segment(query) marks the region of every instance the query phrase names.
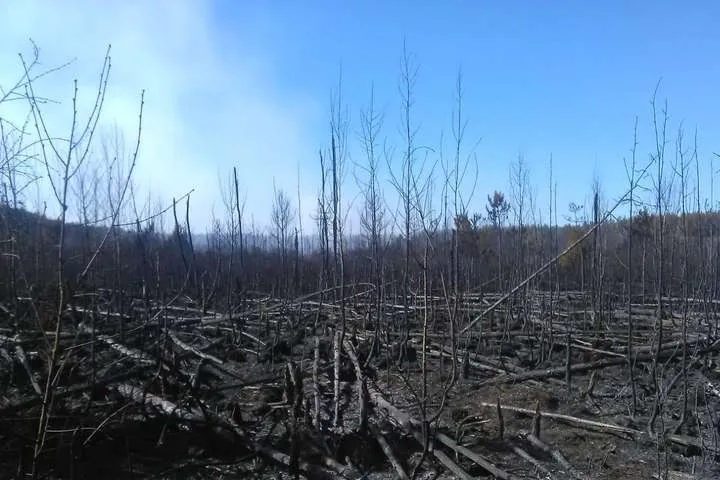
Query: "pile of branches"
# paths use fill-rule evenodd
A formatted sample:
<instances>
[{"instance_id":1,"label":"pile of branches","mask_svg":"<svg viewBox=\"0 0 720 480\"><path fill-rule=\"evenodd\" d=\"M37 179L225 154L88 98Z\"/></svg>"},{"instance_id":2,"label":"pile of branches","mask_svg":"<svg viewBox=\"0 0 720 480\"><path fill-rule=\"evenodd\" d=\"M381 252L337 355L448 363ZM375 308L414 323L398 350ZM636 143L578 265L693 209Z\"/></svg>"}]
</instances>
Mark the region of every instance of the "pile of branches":
<instances>
[{"instance_id":1,"label":"pile of branches","mask_svg":"<svg viewBox=\"0 0 720 480\"><path fill-rule=\"evenodd\" d=\"M406 468L388 445L402 441L386 418L368 422L370 404L367 394L366 366L372 343L339 327L336 306L307 301L292 303L265 298L245 299L241 312L218 313L198 308L191 299L179 295L167 303L117 297L117 292L101 291L76 295L62 312L60 328L48 332L31 320L39 306L20 298L14 310L3 306L0 333L0 470L3 476L53 478L114 478L201 474L205 477L227 474L259 475L280 470L312 478L358 477L369 472L385 470L388 457L401 472ZM47 376L55 339L58 364L51 379Z\"/></svg>"},{"instance_id":2,"label":"pile of branches","mask_svg":"<svg viewBox=\"0 0 720 480\"><path fill-rule=\"evenodd\" d=\"M430 361L445 365L445 372L468 379L465 385L479 390L500 384L556 380L566 375L566 367L529 370L502 360L502 351L494 359L478 353L480 343L494 340L542 338L542 333L532 336L533 317L517 330L465 341L465 348L445 343L442 321L424 334L416 325L402 335L392 335L390 330L372 330L360 296L342 310L335 304L308 300L292 302L265 297L247 298L239 311L220 313L199 308L191 299L178 295L169 302L119 298L116 292L101 291L75 296L61 314L61 328L48 332L28 320L39 307L19 299L14 308L0 307L0 416L0 477L9 478L152 478L237 475L260 478L282 472L300 478L412 478L432 469L448 472L456 479L484 475L502 479L525 478L528 472L560 473L560 478L588 478L559 451L540 439L540 418L642 441L656 441L644 430L541 411L539 403L532 409L478 402L474 407L494 411L496 430L493 436L503 455L482 455L462 441L461 429L473 415L451 419L438 414L430 421L427 403L445 404L448 392L424 402L419 401ZM625 356L612 345L589 350L609 357L571 364L573 374L624 364ZM507 435L503 411L531 416L528 430ZM693 355L720 351L720 342L694 336ZM663 440L690 448L701 448L700 442L681 435L666 435ZM677 342L665 345L659 357L666 362L679 357ZM464 308L470 312L481 310L490 300L469 298ZM47 373L55 339L58 365L50 379ZM384 305L387 318L400 316L402 305ZM651 353L636 352L637 361L651 361ZM520 456L526 467L507 459L507 454ZM416 396L398 394L398 383ZM582 346L577 334L571 342Z\"/></svg>"}]
</instances>

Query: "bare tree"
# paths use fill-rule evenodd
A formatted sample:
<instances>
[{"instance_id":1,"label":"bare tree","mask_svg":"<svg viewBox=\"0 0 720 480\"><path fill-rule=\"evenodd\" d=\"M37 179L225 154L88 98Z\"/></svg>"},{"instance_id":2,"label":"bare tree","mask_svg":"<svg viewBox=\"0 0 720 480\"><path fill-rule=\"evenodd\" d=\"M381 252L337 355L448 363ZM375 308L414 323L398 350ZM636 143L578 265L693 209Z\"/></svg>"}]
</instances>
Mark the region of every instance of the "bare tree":
<instances>
[{"instance_id":1,"label":"bare tree","mask_svg":"<svg viewBox=\"0 0 720 480\"><path fill-rule=\"evenodd\" d=\"M343 188L346 162L348 154L347 147L349 124L349 114L347 106L344 102L342 69L339 76L337 89L332 99L330 120L331 134L330 158L331 188L333 260L333 270L336 299L340 305L341 334L340 345L344 341L346 316L345 307L345 261L344 254L345 250L344 223L345 216L343 204Z\"/></svg>"},{"instance_id":2,"label":"bare tree","mask_svg":"<svg viewBox=\"0 0 720 480\"><path fill-rule=\"evenodd\" d=\"M373 342L376 344L380 330L381 304L384 295L382 247L385 225L384 197L380 185L380 158L378 154L378 136L383 124L383 115L375 110L374 88L371 88L369 105L367 111L361 111L360 128L360 137L367 161L363 164L356 164L357 168L363 172L364 176L356 175L356 180L362 191L363 199L360 215L360 225L367 239L371 258L371 270L370 275L375 285L375 303L374 308L370 315L374 315L374 333ZM374 345L371 349L371 355L374 350ZM370 355L366 361L370 360Z\"/></svg>"},{"instance_id":3,"label":"bare tree","mask_svg":"<svg viewBox=\"0 0 720 480\"><path fill-rule=\"evenodd\" d=\"M636 175L636 151L638 142L637 137L637 126L638 120L636 116L634 125L633 142L630 165L626 165L626 172L630 186L628 202L629 202L629 218L627 238L627 273L626 278L628 321L627 342L627 353L629 378L632 394L632 409L633 415L636 415L638 410L636 385L634 373L635 363L633 357L633 336L634 326L633 311L632 307L633 303L633 283L634 279L633 260L633 233L635 193Z\"/></svg>"},{"instance_id":4,"label":"bare tree","mask_svg":"<svg viewBox=\"0 0 720 480\"><path fill-rule=\"evenodd\" d=\"M688 303L690 281L689 272L689 234L687 208L687 192L688 170L693 159L694 154L689 159L683 143L683 131L681 125L678 131L676 139L676 157L674 169L674 174L678 176L680 181L681 232L682 244L681 286L682 298L682 341L683 347L681 368L683 384L682 391L682 402L680 419L674 429L677 434L687 421L688 407L688 392L689 388L688 377L688 347L687 342L689 301Z\"/></svg>"},{"instance_id":5,"label":"bare tree","mask_svg":"<svg viewBox=\"0 0 720 480\"><path fill-rule=\"evenodd\" d=\"M526 229L525 225L527 214L527 203L529 196L529 173L523 155L518 155L516 161L511 164L510 174L511 203L514 214L514 218L518 231L516 243L514 263L515 265L513 283L517 283L519 278L526 278Z\"/></svg>"},{"instance_id":6,"label":"bare tree","mask_svg":"<svg viewBox=\"0 0 720 480\"><path fill-rule=\"evenodd\" d=\"M665 231L665 211L666 193L665 168L666 131L668 118L666 102L661 113L663 118L658 118L656 98L659 87L659 82L652 97L652 112L655 142L655 151L650 155L656 167L656 174L654 178L655 208L656 213L655 228L655 258L657 263L656 272L656 293L657 309L655 325L656 334L655 343L655 360L652 367L653 384L655 393L655 400L651 417L648 426L650 432L654 431L655 423L659 415L662 415L661 404L663 394L661 374L659 361L663 343L664 327L663 329L664 306L663 297L664 293Z\"/></svg>"},{"instance_id":7,"label":"bare tree","mask_svg":"<svg viewBox=\"0 0 720 480\"><path fill-rule=\"evenodd\" d=\"M290 239L290 232L293 224L294 214L290 199L283 189L279 189L275 188L271 216L271 220L273 227L273 236L276 242L277 250L280 254L281 258L281 274L284 279L283 289L287 295L289 287L288 270L288 243Z\"/></svg>"},{"instance_id":8,"label":"bare tree","mask_svg":"<svg viewBox=\"0 0 720 480\"><path fill-rule=\"evenodd\" d=\"M245 263L244 254L245 248L243 230L243 217L245 206L245 197L241 203L240 199L237 168L233 166L233 168L234 203L237 223L239 258L240 273L238 283L239 290L244 289L245 279Z\"/></svg>"},{"instance_id":9,"label":"bare tree","mask_svg":"<svg viewBox=\"0 0 720 480\"><path fill-rule=\"evenodd\" d=\"M94 106L91 111L84 126L78 124L77 112L78 90L76 80L73 98L73 120L66 142L57 141L56 136L49 133L32 80L25 84L26 97L29 103L35 128L39 141L43 165L55 199L60 210L58 242L56 265L56 312L53 344L50 351L47 375L34 451L33 476L37 475L37 462L45 444L48 424L52 414L52 393L55 387L53 380L60 360L59 355L60 338L62 333L62 315L69 297L65 284L65 236L70 186L79 168L87 158L99 118L107 86L107 80L110 68L110 49L108 49L102 69ZM21 55L26 78L30 78L30 66ZM65 142L67 147L61 146Z\"/></svg>"},{"instance_id":10,"label":"bare tree","mask_svg":"<svg viewBox=\"0 0 720 480\"><path fill-rule=\"evenodd\" d=\"M403 156L397 174L390 164L390 157L386 157L390 178L390 182L400 197L403 246L403 267L401 281L401 285L403 312L403 322L398 361L402 364L406 356L406 344L409 333L410 309L410 261L412 253L412 236L414 227L413 188L413 179L415 175L415 158L418 148L415 142L417 129L413 123L414 93L414 87L417 77L418 67L414 62L414 58L408 51L404 42L399 85L401 103L401 133L403 137L404 147Z\"/></svg>"}]
</instances>

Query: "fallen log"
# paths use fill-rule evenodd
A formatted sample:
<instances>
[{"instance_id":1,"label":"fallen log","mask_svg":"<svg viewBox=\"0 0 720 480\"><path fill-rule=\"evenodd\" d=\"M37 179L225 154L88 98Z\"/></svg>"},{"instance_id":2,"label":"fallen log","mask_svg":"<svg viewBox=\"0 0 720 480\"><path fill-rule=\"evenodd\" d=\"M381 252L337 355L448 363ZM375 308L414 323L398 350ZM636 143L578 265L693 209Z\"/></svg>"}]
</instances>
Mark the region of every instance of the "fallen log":
<instances>
[{"instance_id":1,"label":"fallen log","mask_svg":"<svg viewBox=\"0 0 720 480\"><path fill-rule=\"evenodd\" d=\"M564 376L568 370L572 373L582 373L627 363L627 356L622 357L601 359L595 361L575 364L570 366L560 366L547 369L528 371L520 373L500 375L496 377L479 382L474 385L475 389L493 385L522 382L529 380L538 380ZM678 348L671 350L661 350L658 360L672 360L678 357L682 356L683 348ZM645 353L634 356L634 362L652 362L655 358L655 353ZM697 355L720 351L720 341L717 341L709 346L698 351Z\"/></svg>"},{"instance_id":2,"label":"fallen log","mask_svg":"<svg viewBox=\"0 0 720 480\"><path fill-rule=\"evenodd\" d=\"M572 416L550 412L539 411L540 417L553 419L576 427L587 428L604 433L626 435L633 439L638 440L643 439L653 441L657 440L644 431L618 425L608 423L604 423ZM702 444L701 440L691 437L666 433L663 437L666 441L680 446L702 450L708 450L708 446ZM521 413L531 416L536 414L535 410L519 407L504 405L499 406L504 410ZM493 409L497 409L498 405L494 403L484 402L479 402L474 404L484 408Z\"/></svg>"},{"instance_id":3,"label":"fallen log","mask_svg":"<svg viewBox=\"0 0 720 480\"><path fill-rule=\"evenodd\" d=\"M433 449L433 453L436 459L444 465L458 478L465 480L474 480L474 478L464 470L445 453L437 449Z\"/></svg>"},{"instance_id":4,"label":"fallen log","mask_svg":"<svg viewBox=\"0 0 720 480\"><path fill-rule=\"evenodd\" d=\"M532 434L528 434L526 437L528 441L538 448L551 455L566 471L565 473L572 475L577 480L585 480L588 478L573 466L572 466L562 453L557 450L553 449L548 445L543 442L536 436Z\"/></svg>"},{"instance_id":5,"label":"fallen log","mask_svg":"<svg viewBox=\"0 0 720 480\"><path fill-rule=\"evenodd\" d=\"M117 382L125 381L138 375L150 367L145 366L139 366L130 369L124 372L106 377L101 376L93 382L87 382L63 388L57 388L53 393L53 399L58 400L76 394L88 391L94 388L105 387ZM9 415L42 404L42 398L37 396L23 398L7 404L0 408L0 416L5 415Z\"/></svg>"},{"instance_id":6,"label":"fallen log","mask_svg":"<svg viewBox=\"0 0 720 480\"><path fill-rule=\"evenodd\" d=\"M223 365L224 362L218 358L212 355L204 353L179 339L175 333L171 331L166 330L170 339L181 349L187 352L191 353L204 360L214 363L218 365Z\"/></svg>"},{"instance_id":7,"label":"fallen log","mask_svg":"<svg viewBox=\"0 0 720 480\"><path fill-rule=\"evenodd\" d=\"M544 418L550 418L576 426L587 427L604 433L623 434L633 437L644 435L643 431L617 425L599 422L557 413L540 411L540 416ZM535 409L530 409L505 405L499 405L502 410L525 414L531 416L536 414ZM498 403L480 402L475 405L490 409L498 409Z\"/></svg>"},{"instance_id":8,"label":"fallen log","mask_svg":"<svg viewBox=\"0 0 720 480\"><path fill-rule=\"evenodd\" d=\"M399 479L404 480L410 480L407 474L392 450L389 444L383 435L379 431L375 435L377 441L398 476Z\"/></svg>"},{"instance_id":9,"label":"fallen log","mask_svg":"<svg viewBox=\"0 0 720 480\"><path fill-rule=\"evenodd\" d=\"M422 428L422 422L414 418L409 414L399 409L386 400L373 384L368 380L366 385L369 398L375 407L384 410L391 419L400 427L412 435L422 443L421 435L417 430ZM464 447L460 446L447 436L438 432L434 437L447 447L465 456L496 477L505 480L518 480L516 477L496 466L491 462L480 455ZM442 463L456 475L462 478L467 474L443 452L434 447L432 439L430 447L435 458ZM346 340L343 345L352 363L359 369L359 361L350 342Z\"/></svg>"},{"instance_id":10,"label":"fallen log","mask_svg":"<svg viewBox=\"0 0 720 480\"><path fill-rule=\"evenodd\" d=\"M436 432L436 438L445 445L458 453L463 455L480 466L487 471L496 477L507 480L511 480L517 478L499 468L479 454L463 446L459 445L449 437L441 432Z\"/></svg>"},{"instance_id":11,"label":"fallen log","mask_svg":"<svg viewBox=\"0 0 720 480\"><path fill-rule=\"evenodd\" d=\"M280 451L252 441L244 430L234 421L221 415L212 413L206 409L184 409L175 404L156 395L150 394L138 387L127 384L115 386L117 392L130 400L147 407L151 407L153 412L195 423L207 424L209 420L215 422L217 427L229 429L239 438L247 449L289 469L293 466L293 462L291 456ZM311 478L319 478L326 479L337 478L332 472L345 478L361 478L357 472L328 457L321 457L324 468L305 461L298 462L297 467L300 472Z\"/></svg>"},{"instance_id":12,"label":"fallen log","mask_svg":"<svg viewBox=\"0 0 720 480\"><path fill-rule=\"evenodd\" d=\"M132 359L141 364L150 365L156 365L157 361L142 351L130 348L116 341L110 335L95 334L96 339L104 343L113 349L127 357ZM80 331L90 335L94 335L94 331L92 328L81 323L77 326Z\"/></svg>"},{"instance_id":13,"label":"fallen log","mask_svg":"<svg viewBox=\"0 0 720 480\"><path fill-rule=\"evenodd\" d=\"M555 478L552 474L549 469L544 466L540 461L532 456L522 448L514 444L510 444L510 448L519 456L533 465L537 469L545 474L547 479L554 480Z\"/></svg>"}]
</instances>

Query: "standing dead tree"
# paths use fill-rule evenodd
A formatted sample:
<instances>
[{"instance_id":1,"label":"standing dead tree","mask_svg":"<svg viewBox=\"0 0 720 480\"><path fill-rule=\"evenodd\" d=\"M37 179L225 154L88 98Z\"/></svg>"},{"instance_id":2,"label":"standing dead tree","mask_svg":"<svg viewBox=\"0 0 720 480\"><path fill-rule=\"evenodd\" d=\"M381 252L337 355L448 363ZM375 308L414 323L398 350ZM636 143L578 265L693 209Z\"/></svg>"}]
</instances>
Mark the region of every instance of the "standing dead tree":
<instances>
[{"instance_id":1,"label":"standing dead tree","mask_svg":"<svg viewBox=\"0 0 720 480\"><path fill-rule=\"evenodd\" d=\"M63 358L60 348L60 340L63 334L63 313L73 292L73 283L66 276L66 233L71 185L82 166L88 159L100 116L107 89L107 83L111 65L109 46L100 73L99 82L93 105L83 125L78 117L78 89L76 80L72 102L72 121L69 133L65 138L50 133L42 108L42 98L36 93L30 71L33 63L27 63L21 54L21 59L25 74L25 97L29 104L40 150L41 160L50 189L59 209L55 283L53 330L52 344L48 353L48 362L41 409L34 449L33 475L37 474L38 461L45 445L49 426L52 416L54 398L53 393L57 387L57 373L62 368ZM138 137L130 168L124 182L120 182L120 194L111 217L111 226L117 221L139 149L142 120L142 99L141 101ZM106 235L76 281L82 281L107 238Z\"/></svg>"},{"instance_id":2,"label":"standing dead tree","mask_svg":"<svg viewBox=\"0 0 720 480\"><path fill-rule=\"evenodd\" d=\"M360 137L367 161L363 164L356 163L356 168L362 172L362 176L356 173L356 181L362 190L363 200L360 215L360 224L369 245L371 265L370 277L374 283L375 294L373 307L368 314L372 319L374 327L373 345L366 362L370 361L378 343L381 326L382 304L385 293L383 274L383 259L385 224L384 198L380 184L380 164L378 136L383 124L383 115L376 111L374 89L371 88L370 100L367 111L361 112L360 126L361 130Z\"/></svg>"},{"instance_id":3,"label":"standing dead tree","mask_svg":"<svg viewBox=\"0 0 720 480\"><path fill-rule=\"evenodd\" d=\"M633 312L632 308L633 304L633 290L634 272L633 267L634 263L633 238L634 229L633 220L633 215L635 203L636 163L636 151L638 143L637 136L637 116L634 124L633 143L630 166L626 164L626 172L630 186L628 196L630 224L628 228L627 255L626 262L627 274L626 278L628 321L627 340L627 352L629 379L632 392L632 409L633 415L637 414L638 409L637 398L637 391L634 372L635 366L633 358L633 343L634 327Z\"/></svg>"},{"instance_id":4,"label":"standing dead tree","mask_svg":"<svg viewBox=\"0 0 720 480\"><path fill-rule=\"evenodd\" d=\"M656 168L656 174L654 178L655 207L656 213L655 232L656 286L656 298L657 306L655 326L656 336L654 340L658 357L662 349L664 338L664 331L663 320L664 314L665 258L665 204L667 196L667 186L665 168L666 131L668 119L667 104L662 108L662 118L658 118L656 97L660 85L658 82L651 102L652 110L655 145L655 152L650 156ZM651 417L648 426L650 433L654 431L657 418L662 415L662 367L657 360L653 364L652 371L655 400Z\"/></svg>"},{"instance_id":5,"label":"standing dead tree","mask_svg":"<svg viewBox=\"0 0 720 480\"><path fill-rule=\"evenodd\" d=\"M281 260L281 276L284 280L281 289L284 295L287 295L290 287L289 280L288 244L294 216L293 210L289 196L281 189L274 189L275 194L272 207L271 218L272 224L274 229L273 234Z\"/></svg>"},{"instance_id":6,"label":"standing dead tree","mask_svg":"<svg viewBox=\"0 0 720 480\"><path fill-rule=\"evenodd\" d=\"M78 125L77 110L77 81L75 81L75 92L73 96L73 118L67 142L67 148L61 147L55 136L48 132L45 120L32 81L26 84L26 97L30 105L33 121L41 148L42 160L52 192L60 210L59 227L59 237L56 268L56 306L54 338L49 357L46 380L43 397L43 406L39 420L34 452L33 475L37 473L37 461L44 447L48 423L52 413L52 392L55 386L53 383L59 361L59 344L62 331L62 316L69 295L65 285L65 229L67 216L69 187L78 169L87 158L91 143L100 114L105 94L110 66L110 51L109 47L101 72L99 85L94 106L84 126ZM29 67L21 55L26 77L29 77Z\"/></svg>"}]
</instances>

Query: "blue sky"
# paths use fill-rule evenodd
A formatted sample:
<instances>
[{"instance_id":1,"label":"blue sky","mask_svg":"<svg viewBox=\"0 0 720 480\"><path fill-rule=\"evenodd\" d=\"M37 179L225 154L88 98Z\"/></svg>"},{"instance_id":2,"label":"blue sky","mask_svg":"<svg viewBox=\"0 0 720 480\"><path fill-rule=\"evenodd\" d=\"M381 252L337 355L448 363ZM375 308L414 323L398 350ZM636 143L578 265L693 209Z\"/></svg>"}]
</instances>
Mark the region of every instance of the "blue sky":
<instances>
[{"instance_id":1,"label":"blue sky","mask_svg":"<svg viewBox=\"0 0 720 480\"><path fill-rule=\"evenodd\" d=\"M569 201L585 202L596 175L609 202L625 191L623 160L631 149L634 118L639 117L638 162L645 162L652 146L650 100L657 81L662 78L659 99L668 99L671 134L683 121L689 139L698 130L703 198L709 196L709 162L720 131L720 96L718 92L720 36L716 29L720 6L715 2L519 2L449 1L445 2L211 1L104 2L85 0L62 5L53 2L0 0L0 85L5 86L19 73L16 52L28 50L27 37L34 38L47 65L77 58L70 67L42 83L43 93L65 102L48 110L58 129L66 128L73 79L77 77L89 103L106 44L113 43L113 65L103 128L116 122L130 144L134 137L139 91L146 88L145 130L136 181L138 191L152 190L158 205L195 187L192 199L193 225L204 230L212 214L224 216L218 181L226 182L233 165L238 167L247 210L259 227L268 224L273 182L288 191L296 204L298 173L301 203L307 222L318 191L318 149L328 146L330 100L342 70L344 99L349 111L352 160L361 160L362 152L356 138L360 110L366 108L372 86L386 121L382 137L399 148L400 99L397 92L403 41L419 65L413 116L419 128L418 143L438 149L441 132L449 142L457 71L463 69L468 150L477 139L478 185L470 210L483 211L486 195L496 189L508 192L509 165L520 155L524 157L543 217L547 216L549 160L552 154L560 214L566 214ZM348 171L345 192L351 230L357 231L354 177ZM0 116L22 115L18 106L0 105Z\"/></svg>"}]
</instances>

